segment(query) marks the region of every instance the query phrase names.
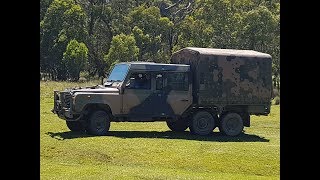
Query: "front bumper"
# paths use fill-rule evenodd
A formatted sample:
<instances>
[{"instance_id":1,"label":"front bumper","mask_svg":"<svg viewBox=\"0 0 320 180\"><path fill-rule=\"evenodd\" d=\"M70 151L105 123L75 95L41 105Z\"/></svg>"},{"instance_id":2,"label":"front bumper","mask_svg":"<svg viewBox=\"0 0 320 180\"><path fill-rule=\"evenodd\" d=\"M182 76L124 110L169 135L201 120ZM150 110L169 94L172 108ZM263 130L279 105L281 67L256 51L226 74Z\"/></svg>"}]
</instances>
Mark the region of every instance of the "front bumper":
<instances>
[{"instance_id":1,"label":"front bumper","mask_svg":"<svg viewBox=\"0 0 320 180\"><path fill-rule=\"evenodd\" d=\"M52 110L53 113L58 115L61 119L67 120L75 118L72 112L72 96L70 92L66 92L54 91L54 106Z\"/></svg>"}]
</instances>

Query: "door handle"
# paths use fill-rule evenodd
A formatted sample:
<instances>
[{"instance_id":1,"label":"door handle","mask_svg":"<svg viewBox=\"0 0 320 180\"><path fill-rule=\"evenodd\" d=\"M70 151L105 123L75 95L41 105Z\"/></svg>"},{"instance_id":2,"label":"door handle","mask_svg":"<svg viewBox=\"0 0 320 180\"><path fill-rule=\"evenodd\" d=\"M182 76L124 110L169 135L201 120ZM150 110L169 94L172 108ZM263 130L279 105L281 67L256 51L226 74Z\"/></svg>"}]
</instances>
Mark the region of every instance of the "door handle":
<instances>
[{"instance_id":1,"label":"door handle","mask_svg":"<svg viewBox=\"0 0 320 180\"><path fill-rule=\"evenodd\" d=\"M185 102L190 100L187 99L183 99L180 101L184 101Z\"/></svg>"}]
</instances>

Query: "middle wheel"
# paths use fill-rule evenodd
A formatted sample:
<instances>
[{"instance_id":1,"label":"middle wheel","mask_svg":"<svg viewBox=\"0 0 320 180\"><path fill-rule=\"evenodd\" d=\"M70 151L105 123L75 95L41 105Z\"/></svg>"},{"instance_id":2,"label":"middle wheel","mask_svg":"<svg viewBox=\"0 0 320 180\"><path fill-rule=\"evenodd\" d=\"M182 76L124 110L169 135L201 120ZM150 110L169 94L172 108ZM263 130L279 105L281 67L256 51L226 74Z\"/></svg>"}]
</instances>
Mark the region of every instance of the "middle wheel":
<instances>
[{"instance_id":1,"label":"middle wheel","mask_svg":"<svg viewBox=\"0 0 320 180\"><path fill-rule=\"evenodd\" d=\"M189 126L191 133L197 134L200 135L207 135L211 133L215 127L215 121L213 117L209 112L205 111L199 111L195 114L194 114L190 123L190 126Z\"/></svg>"},{"instance_id":2,"label":"middle wheel","mask_svg":"<svg viewBox=\"0 0 320 180\"><path fill-rule=\"evenodd\" d=\"M179 120L172 122L168 121L166 122L168 127L173 131L176 132L181 132L185 131L188 127L188 124L186 119L179 119Z\"/></svg>"}]
</instances>

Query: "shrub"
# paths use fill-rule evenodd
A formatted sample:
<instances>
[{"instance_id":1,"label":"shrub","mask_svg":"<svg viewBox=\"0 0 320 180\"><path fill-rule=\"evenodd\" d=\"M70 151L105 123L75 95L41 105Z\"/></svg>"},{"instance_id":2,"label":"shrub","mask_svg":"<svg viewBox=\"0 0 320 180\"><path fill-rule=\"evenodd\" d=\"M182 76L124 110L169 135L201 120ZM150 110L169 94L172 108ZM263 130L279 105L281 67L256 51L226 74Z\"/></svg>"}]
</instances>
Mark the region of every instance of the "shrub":
<instances>
[{"instance_id":1,"label":"shrub","mask_svg":"<svg viewBox=\"0 0 320 180\"><path fill-rule=\"evenodd\" d=\"M281 97L277 96L273 99L273 104L275 105L279 105L280 103L280 98Z\"/></svg>"},{"instance_id":2,"label":"shrub","mask_svg":"<svg viewBox=\"0 0 320 180\"><path fill-rule=\"evenodd\" d=\"M273 89L273 97L271 98L274 98L278 96L280 97L280 91L276 89Z\"/></svg>"}]
</instances>

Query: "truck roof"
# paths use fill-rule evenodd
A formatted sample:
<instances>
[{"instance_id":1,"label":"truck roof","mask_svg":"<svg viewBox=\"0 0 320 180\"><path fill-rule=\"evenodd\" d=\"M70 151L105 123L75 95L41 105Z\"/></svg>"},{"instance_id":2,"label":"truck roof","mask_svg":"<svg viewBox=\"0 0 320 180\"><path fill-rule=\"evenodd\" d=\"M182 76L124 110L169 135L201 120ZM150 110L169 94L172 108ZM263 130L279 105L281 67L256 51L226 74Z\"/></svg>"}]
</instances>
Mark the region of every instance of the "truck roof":
<instances>
[{"instance_id":1,"label":"truck roof","mask_svg":"<svg viewBox=\"0 0 320 180\"><path fill-rule=\"evenodd\" d=\"M188 51L197 53L205 55L214 55L229 56L248 57L253 57L266 58L270 58L272 57L268 54L255 51L251 50L245 50L229 49L225 49L207 48L190 47L186 47L174 53L176 53L182 51Z\"/></svg>"},{"instance_id":2,"label":"truck roof","mask_svg":"<svg viewBox=\"0 0 320 180\"><path fill-rule=\"evenodd\" d=\"M190 70L190 65L180 64L167 64L151 62L147 62L136 61L132 62L123 62L118 64L126 64L130 65L130 69L137 70L154 71L176 71L185 72Z\"/></svg>"}]
</instances>

